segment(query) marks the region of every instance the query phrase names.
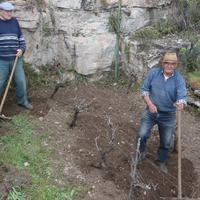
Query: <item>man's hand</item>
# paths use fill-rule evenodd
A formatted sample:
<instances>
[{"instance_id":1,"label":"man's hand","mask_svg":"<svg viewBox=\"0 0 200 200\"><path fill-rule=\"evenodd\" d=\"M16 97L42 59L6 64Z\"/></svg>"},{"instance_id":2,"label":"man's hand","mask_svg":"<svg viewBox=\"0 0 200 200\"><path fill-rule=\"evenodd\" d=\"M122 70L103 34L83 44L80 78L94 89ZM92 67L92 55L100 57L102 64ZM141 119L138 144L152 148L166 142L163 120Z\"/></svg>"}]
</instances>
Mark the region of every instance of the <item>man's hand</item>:
<instances>
[{"instance_id":1,"label":"man's hand","mask_svg":"<svg viewBox=\"0 0 200 200\"><path fill-rule=\"evenodd\" d=\"M150 112L153 113L157 113L157 111L158 113L157 108L154 104L150 99L148 95L146 96L144 96L144 100L148 107Z\"/></svg>"},{"instance_id":2,"label":"man's hand","mask_svg":"<svg viewBox=\"0 0 200 200\"><path fill-rule=\"evenodd\" d=\"M149 105L148 104L149 110L151 113L157 113L158 111L157 112L157 108L153 103Z\"/></svg>"},{"instance_id":3,"label":"man's hand","mask_svg":"<svg viewBox=\"0 0 200 200\"><path fill-rule=\"evenodd\" d=\"M17 49L16 57L17 55L17 57L21 57L23 52L22 51L21 49Z\"/></svg>"},{"instance_id":4,"label":"man's hand","mask_svg":"<svg viewBox=\"0 0 200 200\"><path fill-rule=\"evenodd\" d=\"M177 101L175 105L178 112L179 111L183 111L184 107L184 103L178 102Z\"/></svg>"}]
</instances>

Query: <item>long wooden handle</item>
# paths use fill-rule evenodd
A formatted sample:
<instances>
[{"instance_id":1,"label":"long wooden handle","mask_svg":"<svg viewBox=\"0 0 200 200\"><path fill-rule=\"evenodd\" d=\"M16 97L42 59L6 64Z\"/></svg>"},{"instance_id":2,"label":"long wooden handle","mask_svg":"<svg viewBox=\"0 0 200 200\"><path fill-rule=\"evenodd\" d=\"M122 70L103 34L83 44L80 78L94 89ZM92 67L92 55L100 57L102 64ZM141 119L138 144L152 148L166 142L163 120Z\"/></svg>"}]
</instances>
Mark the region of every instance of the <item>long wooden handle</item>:
<instances>
[{"instance_id":1,"label":"long wooden handle","mask_svg":"<svg viewBox=\"0 0 200 200\"><path fill-rule=\"evenodd\" d=\"M8 80L6 88L1 102L0 107L0 115L2 113L3 105L4 107L5 100L7 96L8 91L11 83L12 79L16 66L18 59L17 55L16 58L15 58L11 73L10 72L9 80Z\"/></svg>"},{"instance_id":2,"label":"long wooden handle","mask_svg":"<svg viewBox=\"0 0 200 200\"><path fill-rule=\"evenodd\" d=\"M180 199L182 199L182 178L181 173L182 175L181 160L182 155L181 142L181 111L178 111L178 199L182 200Z\"/></svg>"}]
</instances>

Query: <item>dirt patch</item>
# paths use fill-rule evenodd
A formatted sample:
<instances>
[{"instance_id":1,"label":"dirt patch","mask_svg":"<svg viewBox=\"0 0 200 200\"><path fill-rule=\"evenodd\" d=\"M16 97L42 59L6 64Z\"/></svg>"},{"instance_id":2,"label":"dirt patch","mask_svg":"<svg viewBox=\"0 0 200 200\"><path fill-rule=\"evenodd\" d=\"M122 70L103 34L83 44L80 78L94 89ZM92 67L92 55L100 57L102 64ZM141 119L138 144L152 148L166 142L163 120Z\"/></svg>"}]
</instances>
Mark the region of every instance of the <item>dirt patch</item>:
<instances>
[{"instance_id":1,"label":"dirt patch","mask_svg":"<svg viewBox=\"0 0 200 200\"><path fill-rule=\"evenodd\" d=\"M55 151L55 157L53 159L55 163L55 171L58 182L61 185L67 182L77 183L82 182L87 184L91 187L91 191L82 199L87 200L126 200L129 192L131 179L130 172L131 156L134 156L136 147L136 139L141 113L145 105L137 92L127 94L127 89L116 86L107 87L91 85L68 85L67 87L59 89L53 99L49 98L52 93L54 88L39 89L30 92L30 99L34 106L34 111L26 111L15 104L13 98L10 96L5 106L4 111L9 115L15 115L21 112L26 112L37 117L43 123L49 128L50 136L48 143ZM163 174L154 164L154 158L158 143L157 131L154 131L148 145L148 156L146 160L139 165L138 172L140 179L141 185L147 188L140 187L135 190L137 199L160 199L160 197L177 197L177 154L171 154L167 164L169 170L169 174ZM199 151L199 117L185 110L182 117L183 151L182 165L183 185L183 195L192 198L196 198L200 196L199 191L200 164ZM74 118L74 113L77 106L83 108L77 115L75 126L71 129L69 125Z\"/></svg>"},{"instance_id":2,"label":"dirt patch","mask_svg":"<svg viewBox=\"0 0 200 200\"><path fill-rule=\"evenodd\" d=\"M20 171L11 166L7 166L1 163L0 166L0 189L1 199L6 199L9 192L10 190L11 192L12 187L19 188L17 187L22 188L31 184L31 178L29 174L25 171Z\"/></svg>"}]
</instances>

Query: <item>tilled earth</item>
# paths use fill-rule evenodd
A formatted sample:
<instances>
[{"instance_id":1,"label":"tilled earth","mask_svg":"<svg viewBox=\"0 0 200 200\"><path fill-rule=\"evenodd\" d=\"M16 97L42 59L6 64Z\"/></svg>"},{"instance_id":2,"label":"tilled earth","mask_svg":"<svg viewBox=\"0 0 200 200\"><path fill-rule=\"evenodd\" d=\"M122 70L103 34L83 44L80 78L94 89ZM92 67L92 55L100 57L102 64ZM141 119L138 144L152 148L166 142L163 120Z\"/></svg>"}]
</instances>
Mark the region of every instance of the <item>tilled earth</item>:
<instances>
[{"instance_id":1,"label":"tilled earth","mask_svg":"<svg viewBox=\"0 0 200 200\"><path fill-rule=\"evenodd\" d=\"M17 106L14 101L14 93L10 92L9 97L4 108L5 114L10 116L25 112L36 117L42 124L40 128L47 127L50 136L47 142L49 146L55 150L55 157L51 158L55 165L55 177L57 177L57 182L61 185L69 182L74 184L82 182L91 187L91 191L84 197L76 199L93 200L127 200L129 194L131 182L131 165L136 149L136 139L141 113L144 108L144 104L138 92L127 91L127 88L119 87L117 84L112 86L92 85L94 84L82 85L74 85L72 84L58 90L53 99L50 98L54 88L41 88L35 89L29 92L30 99L34 107L34 111L27 111L22 108ZM134 199L143 200L147 200L162 199L162 197L177 197L177 153L171 153L167 164L169 173L165 174L158 169L154 163L154 157L159 141L157 129L155 127L148 142L147 148L148 152L147 159L138 165L137 176L138 184L133 189ZM182 114L182 178L183 196L193 199L200 197L200 153L200 125L199 121L200 117L193 113L189 107ZM4 173L0 166L0 174ZM3 135L3 126L0 132Z\"/></svg>"}]
</instances>

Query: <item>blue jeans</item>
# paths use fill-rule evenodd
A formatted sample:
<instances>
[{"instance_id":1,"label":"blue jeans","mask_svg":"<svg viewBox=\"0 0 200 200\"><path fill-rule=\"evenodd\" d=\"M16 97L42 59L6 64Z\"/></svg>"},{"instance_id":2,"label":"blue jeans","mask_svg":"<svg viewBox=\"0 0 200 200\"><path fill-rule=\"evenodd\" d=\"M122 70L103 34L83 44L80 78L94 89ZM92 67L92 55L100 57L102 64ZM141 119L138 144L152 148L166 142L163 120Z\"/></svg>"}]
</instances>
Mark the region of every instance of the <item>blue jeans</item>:
<instances>
[{"instance_id":1,"label":"blue jeans","mask_svg":"<svg viewBox=\"0 0 200 200\"><path fill-rule=\"evenodd\" d=\"M145 151L146 143L148 139L150 136L152 127L157 124L158 126L160 139L160 143L157 151L156 160L160 162L165 162L168 156L171 141L174 130L175 123L176 119L176 112L164 112L152 113L147 109L146 108L142 115L140 127L139 134L138 136L141 138L140 147L140 152L144 152Z\"/></svg>"},{"instance_id":2,"label":"blue jeans","mask_svg":"<svg viewBox=\"0 0 200 200\"><path fill-rule=\"evenodd\" d=\"M15 71L13 77L13 81L14 87L16 91L16 99L18 104L22 105L26 105L28 102L27 98L26 83L25 75L23 67L23 63L22 58L19 58L17 63ZM2 95L6 85L6 81L8 80L10 72L11 72L14 62L14 58L6 60L3 59L0 59L0 96Z\"/></svg>"}]
</instances>

